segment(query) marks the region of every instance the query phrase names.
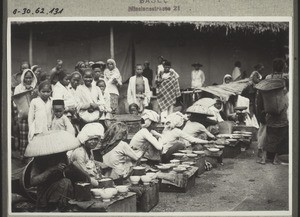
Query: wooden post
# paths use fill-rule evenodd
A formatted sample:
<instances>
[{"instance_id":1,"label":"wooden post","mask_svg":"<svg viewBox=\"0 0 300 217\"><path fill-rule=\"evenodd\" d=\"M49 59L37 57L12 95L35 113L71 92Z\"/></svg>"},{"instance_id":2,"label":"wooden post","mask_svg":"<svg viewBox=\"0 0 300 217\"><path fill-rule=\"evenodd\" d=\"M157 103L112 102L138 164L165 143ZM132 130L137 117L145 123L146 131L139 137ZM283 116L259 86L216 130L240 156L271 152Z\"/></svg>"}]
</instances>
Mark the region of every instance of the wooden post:
<instances>
[{"instance_id":1,"label":"wooden post","mask_svg":"<svg viewBox=\"0 0 300 217\"><path fill-rule=\"evenodd\" d=\"M114 33L112 25L110 28L110 55L113 60L114 58Z\"/></svg>"},{"instance_id":2,"label":"wooden post","mask_svg":"<svg viewBox=\"0 0 300 217\"><path fill-rule=\"evenodd\" d=\"M33 48L32 50L33 44L33 35L32 28L30 28L29 37L29 62L31 66L33 63Z\"/></svg>"}]
</instances>

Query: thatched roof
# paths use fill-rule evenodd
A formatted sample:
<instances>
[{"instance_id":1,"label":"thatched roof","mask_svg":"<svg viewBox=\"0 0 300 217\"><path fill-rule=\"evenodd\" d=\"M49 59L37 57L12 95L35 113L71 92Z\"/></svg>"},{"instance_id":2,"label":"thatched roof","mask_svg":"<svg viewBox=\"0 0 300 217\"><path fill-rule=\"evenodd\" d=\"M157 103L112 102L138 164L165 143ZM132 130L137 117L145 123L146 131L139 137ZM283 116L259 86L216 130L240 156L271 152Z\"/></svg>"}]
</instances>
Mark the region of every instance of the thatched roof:
<instances>
[{"instance_id":1,"label":"thatched roof","mask_svg":"<svg viewBox=\"0 0 300 217\"><path fill-rule=\"evenodd\" d=\"M219 97L224 101L227 101L231 95L240 95L244 89L248 87L250 85L249 78L237 81L236 81L226 84L217 85L204 87L198 88L201 90L212 94Z\"/></svg>"},{"instance_id":2,"label":"thatched roof","mask_svg":"<svg viewBox=\"0 0 300 217\"><path fill-rule=\"evenodd\" d=\"M289 22L229 22L207 21L192 21L186 22L164 21L147 21L146 20L145 25L152 26L163 24L170 26L178 26L184 24L190 24L194 25L195 29L204 32L209 32L213 30L222 30L222 29L226 31L226 34L230 33L239 32L251 33L258 34L266 32L278 33L281 32L288 31L289 26Z\"/></svg>"}]
</instances>

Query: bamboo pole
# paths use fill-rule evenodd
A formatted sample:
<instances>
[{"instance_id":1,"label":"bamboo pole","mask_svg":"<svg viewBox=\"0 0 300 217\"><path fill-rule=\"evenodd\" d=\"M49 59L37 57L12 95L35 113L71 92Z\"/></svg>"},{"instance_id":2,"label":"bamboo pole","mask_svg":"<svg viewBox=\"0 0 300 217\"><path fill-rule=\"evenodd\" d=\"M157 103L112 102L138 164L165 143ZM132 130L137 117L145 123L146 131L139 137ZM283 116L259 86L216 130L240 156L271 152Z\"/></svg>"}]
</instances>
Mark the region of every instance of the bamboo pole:
<instances>
[{"instance_id":1,"label":"bamboo pole","mask_svg":"<svg viewBox=\"0 0 300 217\"><path fill-rule=\"evenodd\" d=\"M110 28L110 55L113 60L114 58L114 30L112 25Z\"/></svg>"},{"instance_id":2,"label":"bamboo pole","mask_svg":"<svg viewBox=\"0 0 300 217\"><path fill-rule=\"evenodd\" d=\"M33 63L33 33L32 28L30 28L29 37L29 62L31 66Z\"/></svg>"}]
</instances>

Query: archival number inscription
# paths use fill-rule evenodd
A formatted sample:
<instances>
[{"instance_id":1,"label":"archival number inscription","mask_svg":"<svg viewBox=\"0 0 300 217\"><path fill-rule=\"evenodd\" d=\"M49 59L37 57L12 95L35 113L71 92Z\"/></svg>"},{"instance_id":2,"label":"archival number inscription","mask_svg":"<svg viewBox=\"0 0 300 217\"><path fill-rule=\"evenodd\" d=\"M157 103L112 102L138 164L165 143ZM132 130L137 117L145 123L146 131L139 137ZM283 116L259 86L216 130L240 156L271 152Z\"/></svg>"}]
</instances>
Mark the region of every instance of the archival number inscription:
<instances>
[{"instance_id":1,"label":"archival number inscription","mask_svg":"<svg viewBox=\"0 0 300 217\"><path fill-rule=\"evenodd\" d=\"M40 7L38 7L33 9L27 8L17 9L17 8L12 11L13 14L16 15L29 15L40 14L51 15L55 15L62 14L64 10L63 8L52 8L47 10L47 9Z\"/></svg>"}]
</instances>

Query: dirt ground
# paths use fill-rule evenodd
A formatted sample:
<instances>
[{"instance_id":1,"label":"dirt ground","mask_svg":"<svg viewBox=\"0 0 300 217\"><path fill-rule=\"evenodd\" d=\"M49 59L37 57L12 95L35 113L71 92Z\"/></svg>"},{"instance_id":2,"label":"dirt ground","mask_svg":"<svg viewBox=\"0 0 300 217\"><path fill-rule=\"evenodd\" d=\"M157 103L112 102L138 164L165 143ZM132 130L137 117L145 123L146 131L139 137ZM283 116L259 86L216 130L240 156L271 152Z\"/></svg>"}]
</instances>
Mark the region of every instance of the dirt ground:
<instances>
[{"instance_id":1,"label":"dirt ground","mask_svg":"<svg viewBox=\"0 0 300 217\"><path fill-rule=\"evenodd\" d=\"M281 210L288 210L288 166L284 165L274 165L270 163L263 165L256 163L256 145L254 142L249 149L242 153L237 157L233 159L223 159L224 166L219 165L215 168L202 174L196 179L196 183L194 187L186 193L173 193L159 192L159 204L150 211L152 212L199 212L222 211L258 211ZM18 160L12 158L12 169L20 168L24 165Z\"/></svg>"},{"instance_id":2,"label":"dirt ground","mask_svg":"<svg viewBox=\"0 0 300 217\"><path fill-rule=\"evenodd\" d=\"M213 169L202 174L196 179L196 183L194 187L186 193L173 193L159 192L159 202L157 206L150 211L153 212L198 212L221 211L258 211L281 210L288 210L288 165L274 165L270 162L265 165L256 163L256 145L254 142L249 149L242 153L237 157L233 159L223 159L224 165Z\"/></svg>"}]
</instances>

